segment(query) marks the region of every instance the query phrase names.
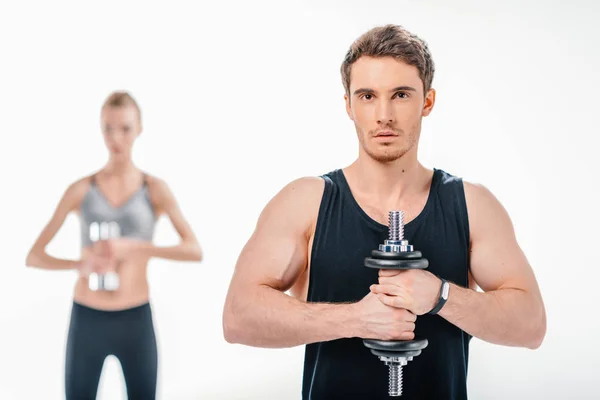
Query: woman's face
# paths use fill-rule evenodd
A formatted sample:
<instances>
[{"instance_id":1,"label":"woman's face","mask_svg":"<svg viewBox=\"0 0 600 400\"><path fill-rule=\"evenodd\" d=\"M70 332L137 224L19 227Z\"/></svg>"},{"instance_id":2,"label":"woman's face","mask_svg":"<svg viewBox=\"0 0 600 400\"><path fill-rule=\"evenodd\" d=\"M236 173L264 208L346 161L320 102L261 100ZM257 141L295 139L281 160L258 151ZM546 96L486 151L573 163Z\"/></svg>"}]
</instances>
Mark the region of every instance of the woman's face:
<instances>
[{"instance_id":1,"label":"woman's face","mask_svg":"<svg viewBox=\"0 0 600 400\"><path fill-rule=\"evenodd\" d=\"M107 106L102 110L101 119L102 130L105 143L109 151L112 158L130 158L134 142L141 132L141 125L137 109L132 105L126 105L124 106Z\"/></svg>"}]
</instances>

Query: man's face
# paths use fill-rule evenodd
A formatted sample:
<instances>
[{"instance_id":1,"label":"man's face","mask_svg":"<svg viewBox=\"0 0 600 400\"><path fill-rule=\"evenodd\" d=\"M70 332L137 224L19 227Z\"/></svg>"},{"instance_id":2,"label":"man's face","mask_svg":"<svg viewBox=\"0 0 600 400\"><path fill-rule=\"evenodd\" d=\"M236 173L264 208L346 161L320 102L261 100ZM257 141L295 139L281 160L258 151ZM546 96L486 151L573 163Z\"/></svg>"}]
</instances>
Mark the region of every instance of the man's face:
<instances>
[{"instance_id":1,"label":"man's face","mask_svg":"<svg viewBox=\"0 0 600 400\"><path fill-rule=\"evenodd\" d=\"M376 58L363 56L352 65L351 71L349 93L345 96L347 112L355 125L361 147L370 157L380 162L389 162L398 159L412 149L416 151L421 127L421 118L428 115L433 107L436 92L432 89L424 96L423 85L417 68L390 57L380 57Z\"/></svg>"}]
</instances>

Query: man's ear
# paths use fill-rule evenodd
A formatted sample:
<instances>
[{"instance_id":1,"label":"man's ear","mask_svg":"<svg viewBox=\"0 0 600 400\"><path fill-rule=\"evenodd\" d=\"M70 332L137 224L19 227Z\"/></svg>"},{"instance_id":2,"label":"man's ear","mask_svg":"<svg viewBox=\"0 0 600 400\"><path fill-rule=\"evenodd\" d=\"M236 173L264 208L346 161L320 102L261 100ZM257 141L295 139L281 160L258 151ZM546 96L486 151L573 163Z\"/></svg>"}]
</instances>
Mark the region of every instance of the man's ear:
<instances>
[{"instance_id":1,"label":"man's ear","mask_svg":"<svg viewBox=\"0 0 600 400\"><path fill-rule=\"evenodd\" d=\"M351 106L351 102L350 98L347 93L344 96L345 103L346 107L346 110L347 114L351 120L355 120L353 118Z\"/></svg>"},{"instance_id":2,"label":"man's ear","mask_svg":"<svg viewBox=\"0 0 600 400\"><path fill-rule=\"evenodd\" d=\"M425 96L424 108L423 106L422 116L426 117L430 114L434 106L435 102L436 92L433 88L428 91L426 98Z\"/></svg>"}]
</instances>

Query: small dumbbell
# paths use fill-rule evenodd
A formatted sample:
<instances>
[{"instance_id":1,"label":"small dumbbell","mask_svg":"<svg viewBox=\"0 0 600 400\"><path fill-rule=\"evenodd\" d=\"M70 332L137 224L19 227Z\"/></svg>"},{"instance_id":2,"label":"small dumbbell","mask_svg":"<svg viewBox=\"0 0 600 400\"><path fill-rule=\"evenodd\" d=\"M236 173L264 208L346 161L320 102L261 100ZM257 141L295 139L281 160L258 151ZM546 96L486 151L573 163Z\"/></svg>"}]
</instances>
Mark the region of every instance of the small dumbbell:
<instances>
[{"instance_id":1,"label":"small dumbbell","mask_svg":"<svg viewBox=\"0 0 600 400\"><path fill-rule=\"evenodd\" d=\"M389 239L379 245L379 249L373 250L370 257L365 258L364 265L369 268L386 269L426 269L429 264L427 259L423 258L420 251L415 251L408 241L404 239L404 213L400 211L389 211ZM376 356L389 367L389 396L402 396L402 367L422 353L420 352L428 346L427 339L417 338L413 340L405 340L389 341L369 339L363 340L364 345Z\"/></svg>"},{"instance_id":2,"label":"small dumbbell","mask_svg":"<svg viewBox=\"0 0 600 400\"><path fill-rule=\"evenodd\" d=\"M114 271L109 271L102 274L93 272L89 275L88 284L89 289L93 291L114 291L118 289L120 283L118 274ZM95 222L91 223L89 230L90 239L93 243L99 240L107 240L113 238L118 238L120 235L120 229L118 224L114 221L108 222L104 221L99 223Z\"/></svg>"}]
</instances>

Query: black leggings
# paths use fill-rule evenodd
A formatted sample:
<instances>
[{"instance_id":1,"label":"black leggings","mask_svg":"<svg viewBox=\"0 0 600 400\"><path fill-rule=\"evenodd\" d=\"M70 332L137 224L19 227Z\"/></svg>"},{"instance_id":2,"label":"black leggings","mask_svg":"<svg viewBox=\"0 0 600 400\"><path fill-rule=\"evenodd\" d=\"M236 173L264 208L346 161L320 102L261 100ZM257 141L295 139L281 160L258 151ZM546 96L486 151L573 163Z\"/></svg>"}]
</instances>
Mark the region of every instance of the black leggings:
<instances>
[{"instance_id":1,"label":"black leggings","mask_svg":"<svg viewBox=\"0 0 600 400\"><path fill-rule=\"evenodd\" d=\"M121 364L127 390L127 399L132 400L140 399L153 400L156 396L157 370L158 359L156 342L151 309L149 303L125 310L113 311L96 310L74 302L72 310L66 350L65 377L66 400L95 400L100 377L105 358L110 355L116 356Z\"/></svg>"}]
</instances>

